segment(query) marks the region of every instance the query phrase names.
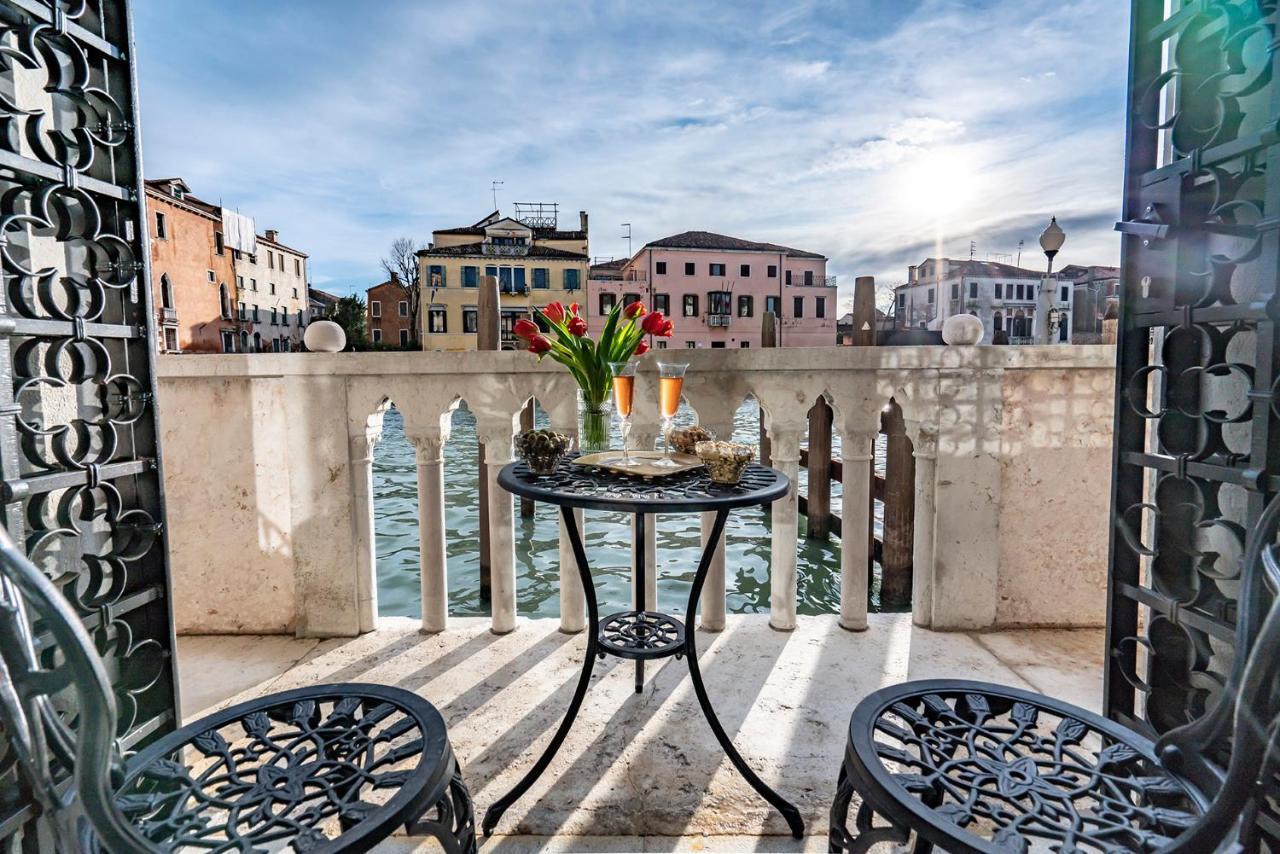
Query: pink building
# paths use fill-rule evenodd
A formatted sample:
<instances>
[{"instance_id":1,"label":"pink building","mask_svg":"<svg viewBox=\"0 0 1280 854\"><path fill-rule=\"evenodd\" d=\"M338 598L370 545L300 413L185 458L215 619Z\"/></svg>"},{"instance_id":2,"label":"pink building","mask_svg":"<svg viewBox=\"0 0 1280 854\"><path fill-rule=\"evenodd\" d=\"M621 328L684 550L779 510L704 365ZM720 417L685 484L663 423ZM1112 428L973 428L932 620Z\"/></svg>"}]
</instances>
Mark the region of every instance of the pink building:
<instances>
[{"instance_id":1,"label":"pink building","mask_svg":"<svg viewBox=\"0 0 1280 854\"><path fill-rule=\"evenodd\" d=\"M675 327L671 339L654 341L654 346L675 348L696 347L731 348L760 346L763 313L772 310L778 318L779 346L796 347L831 346L836 345L836 277L826 275L826 256L774 244L755 242L703 231L689 231L646 244L633 258L592 265L588 278L587 297L588 320L591 330L600 330L604 318L615 304L638 300L670 317Z\"/></svg>"}]
</instances>

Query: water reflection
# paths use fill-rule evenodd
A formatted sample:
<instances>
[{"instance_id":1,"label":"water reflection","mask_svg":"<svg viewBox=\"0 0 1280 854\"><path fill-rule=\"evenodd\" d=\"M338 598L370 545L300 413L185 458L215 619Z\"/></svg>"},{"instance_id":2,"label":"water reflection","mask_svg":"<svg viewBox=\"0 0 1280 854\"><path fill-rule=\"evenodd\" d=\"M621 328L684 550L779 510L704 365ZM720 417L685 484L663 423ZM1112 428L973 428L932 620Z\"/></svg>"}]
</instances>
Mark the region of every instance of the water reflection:
<instances>
[{"instance_id":1,"label":"water reflection","mask_svg":"<svg viewBox=\"0 0 1280 854\"><path fill-rule=\"evenodd\" d=\"M374 461L374 500L380 615L420 617L416 468L414 449L404 438L402 417L394 408L387 413ZM456 616L485 616L489 612L479 593L477 446L473 415L462 406L454 413L451 437L443 452L450 610ZM536 503L533 517L516 516L517 607L520 615L542 617L559 616L558 508ZM767 612L770 593L769 577L770 525L763 508L734 511L727 522L727 609L732 613ZM626 608L630 598L630 518L623 514L586 512L585 541L602 613ZM699 516L692 514L657 517L658 608L675 614L684 610L700 551ZM839 612L839 542L802 539L798 543L798 612L811 615ZM737 412L734 439L755 443L758 438L758 407L749 400ZM876 448L876 468L883 475L883 437ZM677 424L691 423L692 415L685 406L677 417ZM833 484L833 506L839 507L840 483ZM873 582L871 605L874 610L879 599ZM545 416L538 412L539 427L545 425ZM879 534L880 509L878 504L876 526ZM833 451L839 453L838 436ZM801 490L806 486L802 470Z\"/></svg>"}]
</instances>

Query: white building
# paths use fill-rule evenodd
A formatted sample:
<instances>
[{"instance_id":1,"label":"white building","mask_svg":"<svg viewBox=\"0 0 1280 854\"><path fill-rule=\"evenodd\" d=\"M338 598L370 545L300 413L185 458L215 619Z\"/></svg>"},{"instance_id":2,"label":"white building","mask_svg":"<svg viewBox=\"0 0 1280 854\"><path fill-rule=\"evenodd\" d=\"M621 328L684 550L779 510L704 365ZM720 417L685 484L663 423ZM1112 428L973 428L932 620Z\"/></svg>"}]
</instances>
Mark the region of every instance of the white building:
<instances>
[{"instance_id":1,"label":"white building","mask_svg":"<svg viewBox=\"0 0 1280 854\"><path fill-rule=\"evenodd\" d=\"M1048 322L1037 291L1044 282L1044 273L998 262L928 258L921 264L909 268L908 282L895 288L895 326L939 330L948 317L958 314L973 314L981 318L984 328L983 344L991 344L997 334L1003 333L1011 344L1034 344L1042 324ZM1054 333L1054 342L1069 343L1073 294L1072 282L1055 278L1044 303L1058 310L1059 325Z\"/></svg>"},{"instance_id":2,"label":"white building","mask_svg":"<svg viewBox=\"0 0 1280 854\"><path fill-rule=\"evenodd\" d=\"M309 314L306 264L308 255L279 242L277 230L268 230L257 238L257 251L253 253L235 251L233 258L236 279L237 315L240 322L241 352L287 352L299 350Z\"/></svg>"}]
</instances>

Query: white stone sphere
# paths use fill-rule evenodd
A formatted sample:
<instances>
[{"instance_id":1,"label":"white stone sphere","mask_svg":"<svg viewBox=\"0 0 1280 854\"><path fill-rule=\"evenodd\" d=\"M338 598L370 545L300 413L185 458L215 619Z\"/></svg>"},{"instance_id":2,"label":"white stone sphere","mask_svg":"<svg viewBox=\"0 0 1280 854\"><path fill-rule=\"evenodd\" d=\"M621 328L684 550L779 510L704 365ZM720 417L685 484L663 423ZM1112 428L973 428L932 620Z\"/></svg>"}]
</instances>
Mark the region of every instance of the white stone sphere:
<instances>
[{"instance_id":1,"label":"white stone sphere","mask_svg":"<svg viewBox=\"0 0 1280 854\"><path fill-rule=\"evenodd\" d=\"M979 318L971 314L958 314L945 319L941 332L944 342L949 345L976 345L982 340L984 333L984 326Z\"/></svg>"},{"instance_id":2,"label":"white stone sphere","mask_svg":"<svg viewBox=\"0 0 1280 854\"><path fill-rule=\"evenodd\" d=\"M346 337L343 328L338 324L329 320L318 320L312 322L306 327L303 338L304 343L308 350L315 352L337 352L342 351L346 343Z\"/></svg>"}]
</instances>

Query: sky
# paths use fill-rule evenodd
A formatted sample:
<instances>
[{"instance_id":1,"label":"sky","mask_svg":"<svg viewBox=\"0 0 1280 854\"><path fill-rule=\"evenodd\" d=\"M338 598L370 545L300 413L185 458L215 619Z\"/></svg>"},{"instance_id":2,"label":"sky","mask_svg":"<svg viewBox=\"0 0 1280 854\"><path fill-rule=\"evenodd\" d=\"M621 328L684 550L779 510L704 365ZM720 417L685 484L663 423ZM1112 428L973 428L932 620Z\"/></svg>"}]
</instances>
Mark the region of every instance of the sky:
<instances>
[{"instance_id":1,"label":"sky","mask_svg":"<svg viewBox=\"0 0 1280 854\"><path fill-rule=\"evenodd\" d=\"M579 209L590 213L590 254L604 259L628 254L622 223L630 223L634 246L686 230L712 231L824 253L847 303L855 276L872 275L882 288L904 281L908 265L938 255L1016 261L1037 270L1045 263L1036 239L1053 214L1068 233L1058 264L1118 264L1123 155L1128 3L1117 0L864 0L789 2L626 0L466 0L457 3L428 0L135 0L145 170L149 178L182 176L197 196L255 217L259 231L277 228L282 242L309 253L312 285L344 295L380 281L379 258L399 235L427 243L433 229L472 224L493 209L492 181L502 181L496 201L505 213L521 201L558 202L562 227L577 228Z\"/></svg>"}]
</instances>

